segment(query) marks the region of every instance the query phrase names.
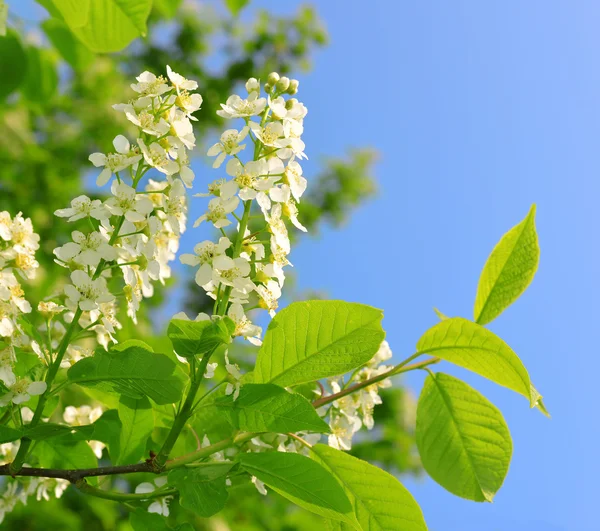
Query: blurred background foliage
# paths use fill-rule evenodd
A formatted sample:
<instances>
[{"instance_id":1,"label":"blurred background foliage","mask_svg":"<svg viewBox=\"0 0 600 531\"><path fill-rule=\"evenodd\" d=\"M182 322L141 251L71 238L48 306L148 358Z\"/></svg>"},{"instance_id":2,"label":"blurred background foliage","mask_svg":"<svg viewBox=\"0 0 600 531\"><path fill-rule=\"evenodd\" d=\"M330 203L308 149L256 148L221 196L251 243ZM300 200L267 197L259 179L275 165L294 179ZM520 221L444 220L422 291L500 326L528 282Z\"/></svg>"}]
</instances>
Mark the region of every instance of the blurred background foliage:
<instances>
[{"instance_id":1,"label":"blurred background foliage","mask_svg":"<svg viewBox=\"0 0 600 531\"><path fill-rule=\"evenodd\" d=\"M139 9L122 19L123 13L94 13L94 9L113 9L111 0L38 0L48 13L39 20L24 20L11 11L11 2L0 2L0 209L31 217L43 244L38 254L42 272L27 292L32 304L59 290L64 279L63 270L54 265L52 250L66 241L76 226L54 219L53 212L68 205L71 199L83 193L100 198L98 190L89 184L89 153L106 150L116 135L129 128L129 123L110 106L125 99L133 77L144 70L163 73L166 63L189 78L197 80L205 103L196 116L197 157L204 153L209 136L223 128L222 120L215 113L221 103L249 77L265 78L270 71L291 74L309 69L314 52L327 44L327 32L314 7L306 6L283 18L253 8L247 0L200 2L176 0L126 0ZM354 147L343 157L324 160L319 174L308 176L312 184L300 207L300 217L312 237L323 224L338 226L376 192L374 169L377 153L368 147ZM419 474L420 468L414 445L414 402L409 392L399 386L383 394L384 404L375 409L376 429L362 433L351 453L378 463L394 474ZM36 530L95 530L132 529L127 512L112 502L84 496L70 488L60 500L20 506L4 520L3 529ZM251 484L233 485L227 509L214 519L193 521L195 529L220 531L299 530L319 529L322 524L316 516L293 508L274 492L263 498ZM119 338L141 337L156 348L169 348L149 321L150 310L159 308L172 287L168 285L151 299L137 327L125 322ZM190 313L209 308L199 289L190 281L186 290L186 306ZM143 512L133 521L135 529L165 529L163 524ZM196 433L217 433L220 419L201 418ZM183 453L194 450L197 444L193 430L176 449ZM170 525L193 518L190 514L179 515L174 503ZM240 347L239 360L253 360L254 350ZM238 15L242 9L252 13L252 23L240 22ZM213 179L198 175L196 184ZM287 298L310 298L304 292ZM73 403L82 402L85 397L72 396ZM120 488L131 488L124 480ZM158 427L155 439L162 439ZM142 479L132 477L133 485Z\"/></svg>"}]
</instances>

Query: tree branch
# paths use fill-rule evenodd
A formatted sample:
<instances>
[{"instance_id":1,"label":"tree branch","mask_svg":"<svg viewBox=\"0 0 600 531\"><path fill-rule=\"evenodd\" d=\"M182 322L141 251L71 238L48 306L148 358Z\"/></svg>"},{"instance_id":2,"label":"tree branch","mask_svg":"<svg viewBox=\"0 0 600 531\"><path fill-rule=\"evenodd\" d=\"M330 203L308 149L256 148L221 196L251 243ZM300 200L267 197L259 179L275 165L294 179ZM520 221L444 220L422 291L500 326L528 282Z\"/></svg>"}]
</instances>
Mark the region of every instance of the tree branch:
<instances>
[{"instance_id":1,"label":"tree branch","mask_svg":"<svg viewBox=\"0 0 600 531\"><path fill-rule=\"evenodd\" d=\"M316 409L320 407L378 382L395 375L413 370L423 368L440 362L441 358L433 357L407 366L404 362L386 372L342 390L340 392L324 397L322 397L312 402L313 405ZM408 360L414 359L418 354L412 356Z\"/></svg>"}]
</instances>

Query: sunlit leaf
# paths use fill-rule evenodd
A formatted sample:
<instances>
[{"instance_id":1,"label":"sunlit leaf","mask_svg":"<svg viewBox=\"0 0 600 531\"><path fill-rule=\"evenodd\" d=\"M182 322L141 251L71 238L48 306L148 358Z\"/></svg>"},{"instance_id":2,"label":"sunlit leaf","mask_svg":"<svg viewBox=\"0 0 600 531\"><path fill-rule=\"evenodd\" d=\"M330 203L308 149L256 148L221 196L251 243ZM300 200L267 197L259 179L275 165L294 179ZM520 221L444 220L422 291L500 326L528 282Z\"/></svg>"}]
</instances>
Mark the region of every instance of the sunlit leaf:
<instances>
[{"instance_id":1,"label":"sunlit leaf","mask_svg":"<svg viewBox=\"0 0 600 531\"><path fill-rule=\"evenodd\" d=\"M293 385L316 380L324 377L340 375L356 368L370 360L377 351L385 336L381 325L382 311L365 305L340 301L316 301L296 302L279 312L270 323L257 359L255 373L255 383L271 382L283 386Z\"/></svg>"},{"instance_id":2,"label":"sunlit leaf","mask_svg":"<svg viewBox=\"0 0 600 531\"><path fill-rule=\"evenodd\" d=\"M536 208L534 204L525 219L505 234L494 248L487 261L480 276L474 311L474 320L481 324L487 324L498 316L524 292L533 279L538 267L540 252L535 224L535 214Z\"/></svg>"},{"instance_id":3,"label":"sunlit leaf","mask_svg":"<svg viewBox=\"0 0 600 531\"><path fill-rule=\"evenodd\" d=\"M512 454L512 442L509 430L500 411L481 394L460 380L442 373L428 375L419 399L417 414L416 440L424 468L435 481L455 495L475 501L491 501L502 485L507 474Z\"/></svg>"}]
</instances>

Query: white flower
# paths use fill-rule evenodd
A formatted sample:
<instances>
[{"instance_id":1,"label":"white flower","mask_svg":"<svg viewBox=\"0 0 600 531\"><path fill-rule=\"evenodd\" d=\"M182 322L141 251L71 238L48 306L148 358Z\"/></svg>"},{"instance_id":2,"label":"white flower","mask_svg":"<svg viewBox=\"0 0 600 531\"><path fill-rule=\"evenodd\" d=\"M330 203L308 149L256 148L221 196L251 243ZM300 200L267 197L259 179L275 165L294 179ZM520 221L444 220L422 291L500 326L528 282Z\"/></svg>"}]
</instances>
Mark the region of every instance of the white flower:
<instances>
[{"instance_id":1,"label":"white flower","mask_svg":"<svg viewBox=\"0 0 600 531\"><path fill-rule=\"evenodd\" d=\"M163 476L155 479L153 483L148 482L144 482L138 485L135 490L135 493L140 494L148 494L164 487L167 483L167 477ZM169 511L168 502L173 498L170 496L167 496L160 498L150 504L147 511L151 513L156 513L166 517L169 516Z\"/></svg>"},{"instance_id":2,"label":"white flower","mask_svg":"<svg viewBox=\"0 0 600 531\"><path fill-rule=\"evenodd\" d=\"M173 175L179 171L179 165L174 161L168 158L166 150L159 144L155 142L147 146L141 138L137 140L147 164L155 168L166 175Z\"/></svg>"},{"instance_id":3,"label":"white flower","mask_svg":"<svg viewBox=\"0 0 600 531\"><path fill-rule=\"evenodd\" d=\"M250 161L245 164L241 164L237 159L232 159L227 163L226 172L235 178L221 186L221 196L225 199L234 195L239 192L239 197L244 201L256 198L258 193L268 191L281 177L277 175L273 176L268 175L276 173L283 172L283 164L275 162L277 159Z\"/></svg>"},{"instance_id":4,"label":"white flower","mask_svg":"<svg viewBox=\"0 0 600 531\"><path fill-rule=\"evenodd\" d=\"M0 380L8 387L12 386L16 382L16 378L13 371L13 366L16 361L16 357L13 347L8 347L0 350Z\"/></svg>"},{"instance_id":5,"label":"white flower","mask_svg":"<svg viewBox=\"0 0 600 531\"><path fill-rule=\"evenodd\" d=\"M277 244L286 254L290 253L291 248L287 229L284 222L281 217L283 211L281 203L276 203L271 210L271 214L266 217L270 232L271 232Z\"/></svg>"},{"instance_id":6,"label":"white flower","mask_svg":"<svg viewBox=\"0 0 600 531\"><path fill-rule=\"evenodd\" d=\"M187 115L179 110L173 107L169 112L170 133L174 139L170 137L171 141L176 144L178 143L188 149L193 149L195 145L195 137L193 131L193 127Z\"/></svg>"},{"instance_id":7,"label":"white flower","mask_svg":"<svg viewBox=\"0 0 600 531\"><path fill-rule=\"evenodd\" d=\"M233 287L243 293L248 293L253 290L255 286L248 276L251 270L250 264L247 259L240 256L227 263L226 267L217 269L216 266L213 270L212 280L215 285L222 284Z\"/></svg>"},{"instance_id":8,"label":"white flower","mask_svg":"<svg viewBox=\"0 0 600 531\"><path fill-rule=\"evenodd\" d=\"M169 123L163 118L159 117L145 109L138 112L136 112L132 105L128 108L124 109L127 119L147 134L158 137L162 137L168 133L170 129Z\"/></svg>"},{"instance_id":9,"label":"white flower","mask_svg":"<svg viewBox=\"0 0 600 531\"><path fill-rule=\"evenodd\" d=\"M107 238L99 232L93 231L87 234L75 230L72 234L73 241L54 249L54 253L58 258L64 262L68 262L72 260L76 263L93 267L97 266L101 259L108 261L116 260L117 254L116 249L109 244Z\"/></svg>"},{"instance_id":10,"label":"white flower","mask_svg":"<svg viewBox=\"0 0 600 531\"><path fill-rule=\"evenodd\" d=\"M204 376L204 378L210 379L214 377L215 371L218 366L218 362L213 362L215 363L208 363L206 369Z\"/></svg>"},{"instance_id":11,"label":"white flower","mask_svg":"<svg viewBox=\"0 0 600 531\"><path fill-rule=\"evenodd\" d=\"M0 406L4 407L10 403L19 404L28 401L33 396L41 395L46 391L47 385L45 382L37 381L39 382L31 382L25 378L21 378L11 385L9 387L9 391L4 396L0 397Z\"/></svg>"},{"instance_id":12,"label":"white flower","mask_svg":"<svg viewBox=\"0 0 600 531\"><path fill-rule=\"evenodd\" d=\"M145 71L136 77L138 84L131 84L131 88L142 96L151 96L149 97L159 96L170 90L165 78L161 76L158 77L149 71Z\"/></svg>"},{"instance_id":13,"label":"white flower","mask_svg":"<svg viewBox=\"0 0 600 531\"><path fill-rule=\"evenodd\" d=\"M298 211L295 200L291 196L291 191L290 186L286 184L283 184L270 190L270 195L274 202L281 203L282 213L287 216L295 227L304 232L308 230L298 221Z\"/></svg>"},{"instance_id":14,"label":"white flower","mask_svg":"<svg viewBox=\"0 0 600 531\"><path fill-rule=\"evenodd\" d=\"M257 138L266 146L278 149L287 147L291 141L287 138L285 138L283 124L279 121L267 123L265 127L262 127L255 122L250 122L250 127Z\"/></svg>"},{"instance_id":15,"label":"white flower","mask_svg":"<svg viewBox=\"0 0 600 531\"><path fill-rule=\"evenodd\" d=\"M303 170L299 163L294 160L291 160L285 169L285 176L288 182L292 194L297 201L299 201L301 196L303 195L307 187L307 179L302 176Z\"/></svg>"},{"instance_id":16,"label":"white flower","mask_svg":"<svg viewBox=\"0 0 600 531\"><path fill-rule=\"evenodd\" d=\"M42 314L47 316L51 316L59 314L66 310L67 308L52 301L41 301L38 305L37 310Z\"/></svg>"},{"instance_id":17,"label":"white flower","mask_svg":"<svg viewBox=\"0 0 600 531\"><path fill-rule=\"evenodd\" d=\"M0 238L6 241L10 241L12 236L12 219L10 213L7 211L2 211L0 214Z\"/></svg>"},{"instance_id":18,"label":"white flower","mask_svg":"<svg viewBox=\"0 0 600 531\"><path fill-rule=\"evenodd\" d=\"M234 261L224 253L231 247L231 241L226 237L220 237L218 244L207 240L197 244L194 248L194 254L184 254L180 256L180 261L184 264L192 266L201 265L196 274L196 283L201 286L205 285L212 280L213 266L221 269L233 267Z\"/></svg>"},{"instance_id":19,"label":"white flower","mask_svg":"<svg viewBox=\"0 0 600 531\"><path fill-rule=\"evenodd\" d=\"M11 241L13 244L14 250L18 253L32 253L39 248L39 235L34 232L32 223L30 218L23 218L22 214L19 212L12 221L11 232Z\"/></svg>"},{"instance_id":20,"label":"white flower","mask_svg":"<svg viewBox=\"0 0 600 531\"><path fill-rule=\"evenodd\" d=\"M173 183L164 201L164 213L167 218L168 228L177 236L184 232L186 227L187 211L187 195L183 183L179 180L173 181Z\"/></svg>"},{"instance_id":21,"label":"white flower","mask_svg":"<svg viewBox=\"0 0 600 531\"><path fill-rule=\"evenodd\" d=\"M330 422L330 427L332 432L328 437L328 443L330 447L340 450L350 450L352 445L352 440L354 433L360 429L361 421L356 417L348 417L344 414L335 416Z\"/></svg>"},{"instance_id":22,"label":"white flower","mask_svg":"<svg viewBox=\"0 0 600 531\"><path fill-rule=\"evenodd\" d=\"M81 195L71 201L71 207L69 208L56 210L54 214L59 217L67 217L69 222L72 222L90 216L98 220L103 220L109 218L109 213L100 200L92 200L88 197L84 195Z\"/></svg>"},{"instance_id":23,"label":"white flower","mask_svg":"<svg viewBox=\"0 0 600 531\"><path fill-rule=\"evenodd\" d=\"M192 80L188 80L179 74L173 71L168 64L166 67L168 77L171 82L178 92L182 90L187 90L189 91L198 89L198 83Z\"/></svg>"},{"instance_id":24,"label":"white flower","mask_svg":"<svg viewBox=\"0 0 600 531\"><path fill-rule=\"evenodd\" d=\"M102 408L98 407L93 408L87 404L79 407L69 406L66 407L63 413L63 418L66 423L73 426L82 426L94 423L102 414Z\"/></svg>"},{"instance_id":25,"label":"white flower","mask_svg":"<svg viewBox=\"0 0 600 531\"><path fill-rule=\"evenodd\" d=\"M112 215L125 216L125 219L131 222L137 222L144 221L154 208L151 200L144 196L137 195L135 189L122 182L113 181L111 188L112 197L105 201L105 205Z\"/></svg>"},{"instance_id":26,"label":"white flower","mask_svg":"<svg viewBox=\"0 0 600 531\"><path fill-rule=\"evenodd\" d=\"M260 338L262 331L261 327L254 325L247 317L243 309L242 305L238 303L234 303L230 307L227 314L234 322L235 326L234 336L242 336L254 345L259 346L263 343Z\"/></svg>"},{"instance_id":27,"label":"white flower","mask_svg":"<svg viewBox=\"0 0 600 531\"><path fill-rule=\"evenodd\" d=\"M268 310L271 317L274 317L276 313L275 311L278 307L278 300L281 296L281 289L278 282L271 280L264 285L260 285L256 286L255 290L260 298L259 303L260 307Z\"/></svg>"},{"instance_id":28,"label":"white flower","mask_svg":"<svg viewBox=\"0 0 600 531\"><path fill-rule=\"evenodd\" d=\"M266 98L258 97L258 92L251 92L246 100L237 95L233 95L228 98L225 104L221 104L222 110L217 111L217 114L222 117L227 119L244 117L248 117L260 114L265 108L267 104Z\"/></svg>"},{"instance_id":29,"label":"white flower","mask_svg":"<svg viewBox=\"0 0 600 531\"><path fill-rule=\"evenodd\" d=\"M251 479L252 483L253 483L260 494L266 496L267 494L265 483L254 476L252 476Z\"/></svg>"},{"instance_id":30,"label":"white flower","mask_svg":"<svg viewBox=\"0 0 600 531\"><path fill-rule=\"evenodd\" d=\"M225 227L231 224L231 221L226 217L236 209L239 203L239 197L234 197L224 200L219 197L215 197L208 203L208 212L198 218L194 224L195 228L205 221L210 221L217 229Z\"/></svg>"},{"instance_id":31,"label":"white flower","mask_svg":"<svg viewBox=\"0 0 600 531\"><path fill-rule=\"evenodd\" d=\"M213 164L213 168L217 168L221 166L227 155L234 156L247 146L239 144L247 137L249 129L246 125L239 133L236 129L229 129L223 132L218 143L216 143L208 150L207 155L210 156L217 156Z\"/></svg>"},{"instance_id":32,"label":"white flower","mask_svg":"<svg viewBox=\"0 0 600 531\"><path fill-rule=\"evenodd\" d=\"M97 167L105 167L97 178L96 182L97 186L104 186L109 180L112 174L120 171L138 162L142 157L138 154L132 153L130 144L126 137L119 135L112 142L117 153L101 154L103 153L93 153L89 156L89 160Z\"/></svg>"},{"instance_id":33,"label":"white flower","mask_svg":"<svg viewBox=\"0 0 600 531\"><path fill-rule=\"evenodd\" d=\"M64 290L68 298L67 303L70 308L74 310L78 306L84 311L91 311L97 309L99 304L112 301L114 297L108 290L105 279L101 277L94 280L92 280L88 274L80 270L76 270L71 273L71 279L73 283L65 286Z\"/></svg>"},{"instance_id":34,"label":"white flower","mask_svg":"<svg viewBox=\"0 0 600 531\"><path fill-rule=\"evenodd\" d=\"M187 188L191 188L195 177L193 170L189 167L190 163L189 157L185 148L181 147L175 151L176 158L175 161L179 167L178 172L182 181Z\"/></svg>"}]
</instances>

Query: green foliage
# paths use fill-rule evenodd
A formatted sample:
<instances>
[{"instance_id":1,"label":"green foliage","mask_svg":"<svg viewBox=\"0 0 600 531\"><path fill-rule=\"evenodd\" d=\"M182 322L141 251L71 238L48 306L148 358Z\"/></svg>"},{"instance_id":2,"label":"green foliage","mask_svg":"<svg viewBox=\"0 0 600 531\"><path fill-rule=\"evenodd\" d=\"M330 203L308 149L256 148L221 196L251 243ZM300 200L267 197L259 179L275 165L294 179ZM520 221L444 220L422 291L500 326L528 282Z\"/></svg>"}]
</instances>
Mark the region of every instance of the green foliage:
<instances>
[{"instance_id":1,"label":"green foliage","mask_svg":"<svg viewBox=\"0 0 600 531\"><path fill-rule=\"evenodd\" d=\"M488 259L480 276L474 311L474 320L480 324L487 324L499 315L522 294L532 281L538 266L540 252L535 224L535 214L536 208L534 204L525 219L505 234L493 250Z\"/></svg>"},{"instance_id":2,"label":"green foliage","mask_svg":"<svg viewBox=\"0 0 600 531\"><path fill-rule=\"evenodd\" d=\"M358 367L370 360L377 351L385 336L381 325L382 311L365 305L340 301L308 301L294 303L278 313L270 323L256 361L255 379L257 383L271 382L283 386L293 385L342 374Z\"/></svg>"},{"instance_id":3,"label":"green foliage","mask_svg":"<svg viewBox=\"0 0 600 531\"><path fill-rule=\"evenodd\" d=\"M249 0L224 0L227 7L234 16L237 16L242 9L248 4Z\"/></svg>"},{"instance_id":4,"label":"green foliage","mask_svg":"<svg viewBox=\"0 0 600 531\"><path fill-rule=\"evenodd\" d=\"M0 72L5 73L10 73L10 75L3 75L0 85L0 101L17 89L25 79L27 74L27 55L21 44L19 37L12 31L8 31L6 36L0 38Z\"/></svg>"},{"instance_id":5,"label":"green foliage","mask_svg":"<svg viewBox=\"0 0 600 531\"><path fill-rule=\"evenodd\" d=\"M500 385L508 388L526 397L530 402L531 407L535 407L541 397L532 385L528 372L516 354L504 341L487 329L477 324L462 318L449 318L442 321L424 333L416 345L419 353L428 353L472 371Z\"/></svg>"},{"instance_id":6,"label":"green foliage","mask_svg":"<svg viewBox=\"0 0 600 531\"><path fill-rule=\"evenodd\" d=\"M171 471L168 476L169 485L176 487L180 492L179 502L181 506L194 512L200 517L207 518L221 511L227 502L228 494L226 487L226 477L234 463L215 463L188 469L179 469Z\"/></svg>"},{"instance_id":7,"label":"green foliage","mask_svg":"<svg viewBox=\"0 0 600 531\"><path fill-rule=\"evenodd\" d=\"M230 318L225 318L215 321L210 320L198 321L191 321L176 319L171 320L168 329L167 334L172 343L174 351L179 355L183 357L190 358L203 355L214 350L220 346L229 344L231 340L231 334L233 330L233 324Z\"/></svg>"},{"instance_id":8,"label":"green foliage","mask_svg":"<svg viewBox=\"0 0 600 531\"><path fill-rule=\"evenodd\" d=\"M183 391L183 373L170 358L164 355L150 352L140 347L133 346L121 351L112 351L106 352L99 349L92 357L83 359L71 367L68 372L68 377L71 382L84 386L98 387L102 390L115 392L130 398L137 399L147 397L159 404L173 403L180 399Z\"/></svg>"},{"instance_id":9,"label":"green foliage","mask_svg":"<svg viewBox=\"0 0 600 531\"><path fill-rule=\"evenodd\" d=\"M56 62L52 53L48 50L37 48L30 45L27 49L27 75L21 90L28 99L33 102L44 104L52 97L56 90L58 85L58 74L56 70Z\"/></svg>"},{"instance_id":10,"label":"green foliage","mask_svg":"<svg viewBox=\"0 0 600 531\"><path fill-rule=\"evenodd\" d=\"M363 531L395 530L412 531L426 531L427 529L421 510L412 496L400 482L390 474L368 463L328 446L318 444L311 449L311 456L326 469L340 482L352 506L355 516ZM352 528L344 523L337 522L332 525L333 529L345 530Z\"/></svg>"},{"instance_id":11,"label":"green foliage","mask_svg":"<svg viewBox=\"0 0 600 531\"><path fill-rule=\"evenodd\" d=\"M118 458L112 454L111 458L117 464L123 464L134 463L140 460L145 453L146 445L147 440L154 428L154 417L150 402L147 398L133 399L126 396L121 396L119 404L118 413L122 427L120 431L120 453Z\"/></svg>"},{"instance_id":12,"label":"green foliage","mask_svg":"<svg viewBox=\"0 0 600 531\"><path fill-rule=\"evenodd\" d=\"M74 35L92 51L98 53L116 52L124 48L137 37L146 35L147 31L146 22L152 7L152 0L52 0L53 5L58 11Z\"/></svg>"},{"instance_id":13,"label":"green foliage","mask_svg":"<svg viewBox=\"0 0 600 531\"><path fill-rule=\"evenodd\" d=\"M6 443L18 440L23 436L21 430L16 429L6 426L0 426L0 444Z\"/></svg>"},{"instance_id":14,"label":"green foliage","mask_svg":"<svg viewBox=\"0 0 600 531\"><path fill-rule=\"evenodd\" d=\"M83 441L79 441L75 443L65 443L53 441L40 441L35 448L35 454L40 462L40 466L49 468L66 469L79 469L92 468L97 466L97 459L89 445Z\"/></svg>"},{"instance_id":15,"label":"green foliage","mask_svg":"<svg viewBox=\"0 0 600 531\"><path fill-rule=\"evenodd\" d=\"M41 27L51 43L65 61L74 69L80 71L90 66L94 59L94 54L74 37L66 24L62 20L55 18L51 18L42 22Z\"/></svg>"},{"instance_id":16,"label":"green foliage","mask_svg":"<svg viewBox=\"0 0 600 531\"><path fill-rule=\"evenodd\" d=\"M309 458L299 454L274 452L267 453L249 453L240 455L239 460L242 467L250 474L256 477L277 492L297 505L322 516L335 520L341 520L350 525L352 529L361 529L355 517L351 503L339 482L322 466Z\"/></svg>"},{"instance_id":17,"label":"green foliage","mask_svg":"<svg viewBox=\"0 0 600 531\"><path fill-rule=\"evenodd\" d=\"M289 392L275 384L247 384L242 387L238 398L234 401L232 396L225 396L214 402L215 406L223 410L232 426L238 429L255 432L270 432L281 433L305 431L325 433L330 431L328 424L321 419L309 401L299 394Z\"/></svg>"},{"instance_id":18,"label":"green foliage","mask_svg":"<svg viewBox=\"0 0 600 531\"><path fill-rule=\"evenodd\" d=\"M480 502L491 501L502 485L507 474L512 454L512 442L508 428L500 411L480 393L462 381L446 374L436 373L427 377L419 400L417 412L417 443L424 468L428 474L447 490L458 496Z\"/></svg>"},{"instance_id":19,"label":"green foliage","mask_svg":"<svg viewBox=\"0 0 600 531\"><path fill-rule=\"evenodd\" d=\"M165 520L161 515L154 513L150 513L146 510L142 508L137 508L136 510L130 513L129 520L133 531L168 531L171 529L167 524Z\"/></svg>"}]
</instances>

